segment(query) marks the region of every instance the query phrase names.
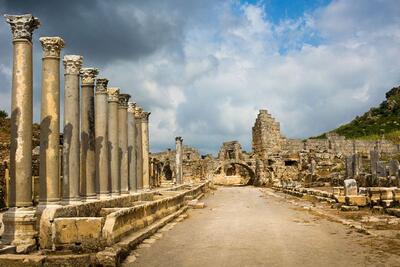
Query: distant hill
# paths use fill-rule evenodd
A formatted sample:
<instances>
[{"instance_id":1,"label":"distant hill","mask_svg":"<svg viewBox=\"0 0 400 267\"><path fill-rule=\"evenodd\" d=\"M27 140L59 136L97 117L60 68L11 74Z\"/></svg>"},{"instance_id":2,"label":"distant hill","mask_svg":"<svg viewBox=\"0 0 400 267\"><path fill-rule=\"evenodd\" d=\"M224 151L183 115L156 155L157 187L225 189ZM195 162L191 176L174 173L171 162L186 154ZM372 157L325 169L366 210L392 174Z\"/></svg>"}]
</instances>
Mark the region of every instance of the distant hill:
<instances>
[{"instance_id":1,"label":"distant hill","mask_svg":"<svg viewBox=\"0 0 400 267\"><path fill-rule=\"evenodd\" d=\"M400 85L399 87L395 87L386 93L386 100L384 101L377 107L372 108L361 116L358 116L349 123L341 126L338 128L331 131L350 139L377 140L383 138L392 141L396 143L400 143ZM326 133L313 138L326 138Z\"/></svg>"}]
</instances>

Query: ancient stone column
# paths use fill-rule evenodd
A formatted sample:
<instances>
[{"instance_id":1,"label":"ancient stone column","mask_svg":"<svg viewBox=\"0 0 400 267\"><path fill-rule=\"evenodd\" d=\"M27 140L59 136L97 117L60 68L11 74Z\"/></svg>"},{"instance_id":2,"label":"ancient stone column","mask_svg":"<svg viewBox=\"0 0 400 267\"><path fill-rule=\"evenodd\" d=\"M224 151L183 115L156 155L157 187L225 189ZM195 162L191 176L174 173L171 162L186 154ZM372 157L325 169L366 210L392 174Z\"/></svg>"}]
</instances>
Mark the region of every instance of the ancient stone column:
<instances>
[{"instance_id":1,"label":"ancient stone column","mask_svg":"<svg viewBox=\"0 0 400 267\"><path fill-rule=\"evenodd\" d=\"M36 222L35 211L32 207L32 117L33 109L32 96L33 92L32 55L32 33L40 24L39 20L28 13L27 15L5 15L6 21L10 24L13 37L13 62L12 85L11 122L10 165L10 181L9 210L3 215L4 231L2 238L2 243L16 245L18 250L18 245L35 245L34 235L36 234L35 227Z\"/></svg>"},{"instance_id":2,"label":"ancient stone column","mask_svg":"<svg viewBox=\"0 0 400 267\"><path fill-rule=\"evenodd\" d=\"M183 175L182 170L183 172L182 161L183 151L182 146L183 138L181 137L177 137L175 138L176 150L176 183L178 184L182 184L183 182Z\"/></svg>"},{"instance_id":3,"label":"ancient stone column","mask_svg":"<svg viewBox=\"0 0 400 267\"><path fill-rule=\"evenodd\" d=\"M108 146L108 97L107 90L108 80L103 78L99 78L96 82L95 105L95 131L96 171L96 179L98 196L100 199L110 197L109 182L109 169Z\"/></svg>"},{"instance_id":4,"label":"ancient stone column","mask_svg":"<svg viewBox=\"0 0 400 267\"><path fill-rule=\"evenodd\" d=\"M60 186L59 167L59 127L60 123L59 119L60 115L60 54L61 50L64 46L64 41L59 37L41 37L40 40L43 50L42 71L41 113L40 136L40 166L39 181L40 185L39 198L40 205L55 204L59 204L60 200L60 194L59 190Z\"/></svg>"},{"instance_id":5,"label":"ancient stone column","mask_svg":"<svg viewBox=\"0 0 400 267\"><path fill-rule=\"evenodd\" d=\"M109 164L109 174L111 185L111 195L114 196L120 195L120 173L119 154L118 131L119 127L118 122L118 108L119 88L107 88L108 96L108 142Z\"/></svg>"},{"instance_id":6,"label":"ancient stone column","mask_svg":"<svg viewBox=\"0 0 400 267\"><path fill-rule=\"evenodd\" d=\"M142 159L143 165L143 189L149 189L150 187L150 171L149 144L149 117L151 113L149 112L143 112L142 121L142 155L143 161Z\"/></svg>"},{"instance_id":7,"label":"ancient stone column","mask_svg":"<svg viewBox=\"0 0 400 267\"><path fill-rule=\"evenodd\" d=\"M128 142L127 129L128 125L127 116L128 101L131 95L125 94L119 94L118 113L118 122L119 126L118 133L119 134L118 139L119 146L120 164L121 194L129 194L129 181L128 174L129 170L128 159Z\"/></svg>"},{"instance_id":8,"label":"ancient stone column","mask_svg":"<svg viewBox=\"0 0 400 267\"><path fill-rule=\"evenodd\" d=\"M95 68L82 68L80 72L82 84L81 85L82 90L81 94L82 98L81 107L81 176L81 194L85 200L96 200L96 185L95 162L95 144L94 99L94 92L95 78L99 71Z\"/></svg>"},{"instance_id":9,"label":"ancient stone column","mask_svg":"<svg viewBox=\"0 0 400 267\"><path fill-rule=\"evenodd\" d=\"M143 189L143 162L142 131L142 116L143 116L142 112L143 112L142 108L137 106L135 109L135 121L136 145L135 149L136 153L136 169L137 189L140 189L139 190Z\"/></svg>"},{"instance_id":10,"label":"ancient stone column","mask_svg":"<svg viewBox=\"0 0 400 267\"><path fill-rule=\"evenodd\" d=\"M63 195L62 199L65 204L72 204L80 201L79 179L80 175L80 95L80 71L83 60L82 56L76 55L66 55L63 60L64 64L64 120L63 143Z\"/></svg>"},{"instance_id":11,"label":"ancient stone column","mask_svg":"<svg viewBox=\"0 0 400 267\"><path fill-rule=\"evenodd\" d=\"M135 193L137 190L136 167L136 152L135 154L136 149L135 147L136 143L135 132L136 134L135 127L135 103L131 102L128 102L127 116L128 116L128 151L128 162L129 166L128 170L129 184L129 189L130 193Z\"/></svg>"}]
</instances>

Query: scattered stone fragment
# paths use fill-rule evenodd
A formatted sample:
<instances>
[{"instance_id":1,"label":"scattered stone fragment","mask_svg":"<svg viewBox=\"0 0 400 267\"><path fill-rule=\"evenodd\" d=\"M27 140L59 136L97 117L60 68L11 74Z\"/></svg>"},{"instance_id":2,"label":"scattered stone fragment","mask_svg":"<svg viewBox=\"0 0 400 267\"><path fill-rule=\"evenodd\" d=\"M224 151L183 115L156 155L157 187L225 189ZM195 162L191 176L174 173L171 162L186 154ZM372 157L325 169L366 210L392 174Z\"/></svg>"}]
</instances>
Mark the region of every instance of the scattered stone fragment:
<instances>
[{"instance_id":1,"label":"scattered stone fragment","mask_svg":"<svg viewBox=\"0 0 400 267\"><path fill-rule=\"evenodd\" d=\"M341 211L357 211L359 210L358 206L352 206L342 205L341 207Z\"/></svg>"}]
</instances>

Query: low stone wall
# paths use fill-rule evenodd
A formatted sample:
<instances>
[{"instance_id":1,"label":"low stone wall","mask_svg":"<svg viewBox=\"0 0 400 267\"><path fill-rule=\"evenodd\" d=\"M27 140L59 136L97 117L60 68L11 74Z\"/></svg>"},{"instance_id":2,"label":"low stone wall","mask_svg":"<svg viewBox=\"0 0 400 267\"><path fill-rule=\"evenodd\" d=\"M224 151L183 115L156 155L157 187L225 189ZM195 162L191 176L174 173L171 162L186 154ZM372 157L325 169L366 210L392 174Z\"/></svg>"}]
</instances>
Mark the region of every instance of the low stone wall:
<instances>
[{"instance_id":1,"label":"low stone wall","mask_svg":"<svg viewBox=\"0 0 400 267\"><path fill-rule=\"evenodd\" d=\"M209 182L194 186L180 186L171 190L167 190L150 192L145 192L133 195L122 196L117 198L86 203L77 205L73 205L58 207L48 207L42 211L39 228L40 238L40 248L49 251L67 250L83 252L94 252L102 250L120 241L126 236L143 228L150 225L154 222L177 211L186 204L186 197L193 198L204 192Z\"/></svg>"}]
</instances>

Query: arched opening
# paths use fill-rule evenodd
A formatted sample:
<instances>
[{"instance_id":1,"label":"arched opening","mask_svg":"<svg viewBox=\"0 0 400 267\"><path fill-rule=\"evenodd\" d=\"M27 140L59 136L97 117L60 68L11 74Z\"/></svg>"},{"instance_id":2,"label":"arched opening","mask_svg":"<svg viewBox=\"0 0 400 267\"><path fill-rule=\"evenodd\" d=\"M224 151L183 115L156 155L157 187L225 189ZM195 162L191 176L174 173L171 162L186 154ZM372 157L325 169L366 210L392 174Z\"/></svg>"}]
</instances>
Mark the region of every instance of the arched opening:
<instances>
[{"instance_id":1,"label":"arched opening","mask_svg":"<svg viewBox=\"0 0 400 267\"><path fill-rule=\"evenodd\" d=\"M168 164L164 166L163 173L164 176L167 181L171 181L172 179L173 173L169 164Z\"/></svg>"},{"instance_id":2,"label":"arched opening","mask_svg":"<svg viewBox=\"0 0 400 267\"><path fill-rule=\"evenodd\" d=\"M253 185L255 178L255 174L253 169L244 163L236 162L226 162L217 167L218 168L214 171L214 175L213 179L215 184L226 185Z\"/></svg>"}]
</instances>

